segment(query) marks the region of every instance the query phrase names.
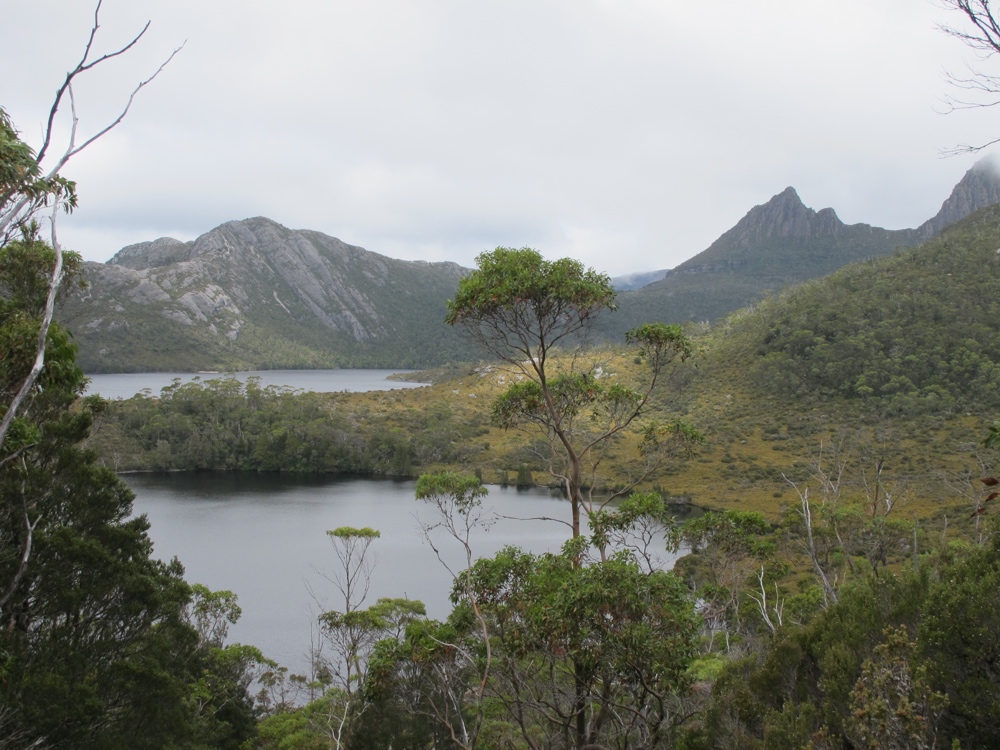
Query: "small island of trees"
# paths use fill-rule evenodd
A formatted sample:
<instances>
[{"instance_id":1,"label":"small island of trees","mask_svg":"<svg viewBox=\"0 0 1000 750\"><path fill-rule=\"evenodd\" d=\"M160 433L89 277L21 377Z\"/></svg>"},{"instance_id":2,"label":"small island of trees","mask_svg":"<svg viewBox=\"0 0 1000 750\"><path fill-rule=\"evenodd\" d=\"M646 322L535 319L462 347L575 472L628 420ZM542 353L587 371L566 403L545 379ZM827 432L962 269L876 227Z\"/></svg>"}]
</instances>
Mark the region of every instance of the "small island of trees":
<instances>
[{"instance_id":1,"label":"small island of trees","mask_svg":"<svg viewBox=\"0 0 1000 750\"><path fill-rule=\"evenodd\" d=\"M626 348L594 345L591 324L617 304L609 278L570 259L547 261L536 250L503 248L482 254L448 306L447 323L464 328L491 358L492 400L457 408L444 401L419 410L390 394L380 410L346 396L299 393L221 378L113 403L86 396L71 334L52 317L59 297L76 281L80 259L58 244L56 214L76 206L76 185L59 174L75 145L46 173L40 168L50 142L34 153L0 108L0 748L228 748L243 750L429 748L557 750L995 747L1000 740L1000 544L997 479L990 468L1000 428L982 429L970 410L998 407L997 322L972 313L993 303L991 281L956 275L954 303L917 271L994 252L1000 241L1000 211L986 210L914 254L866 264L763 305L702 336L674 325L650 322L627 333ZM132 515L132 495L115 471L153 468L356 473L416 477L415 499L435 511L431 525L463 553L463 566L452 570L451 613L437 621L412 599L366 597L378 529L342 527L328 531L340 598L317 622L324 646L309 677L291 674L252 646L228 643L229 628L241 616L236 596L185 581L182 564L154 558L147 518ZM747 458L717 504L683 523L675 520L663 483L692 461L706 461L712 437L697 419L737 400L728 392L706 409L704 392L670 387L739 370L732 380L764 403L711 425L732 439L717 463L736 466L733 445L788 441L791 425L814 424L812 458L772 475ZM489 519L483 476L552 482L567 498L566 533L560 552L536 555L514 546L479 558L469 534ZM966 473L958 504L910 509L889 457L890 417L914 446L916 429L983 432L973 442L979 473ZM831 313L845 297L859 305L892 295L890 279L909 279L910 306L859 327L856 316ZM955 3L997 49L989 3ZM923 341L908 334L922 304L937 298ZM53 117L75 76L130 49L137 39L112 56L80 63L57 94ZM654 553L664 547L688 552L672 572L661 569ZM770 505L751 499L754 482L772 489ZM794 398L807 417L788 418Z\"/></svg>"}]
</instances>

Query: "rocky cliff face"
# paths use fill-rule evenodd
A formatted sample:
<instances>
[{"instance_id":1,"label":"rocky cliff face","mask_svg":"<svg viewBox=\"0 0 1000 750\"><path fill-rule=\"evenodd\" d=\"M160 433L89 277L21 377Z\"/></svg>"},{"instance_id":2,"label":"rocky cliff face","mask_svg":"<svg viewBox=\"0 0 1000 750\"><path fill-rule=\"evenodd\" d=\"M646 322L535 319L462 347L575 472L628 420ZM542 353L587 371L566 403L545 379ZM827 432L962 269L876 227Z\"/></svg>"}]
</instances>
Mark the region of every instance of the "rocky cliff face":
<instances>
[{"instance_id":1,"label":"rocky cliff face","mask_svg":"<svg viewBox=\"0 0 1000 750\"><path fill-rule=\"evenodd\" d=\"M78 340L84 368L92 371L135 369L139 352L148 364L160 368L173 357L183 361L168 368L261 367L428 364L463 346L456 334L443 324L445 302L466 270L456 264L411 262L390 259L317 232L291 230L263 217L227 223L188 243L166 238L125 247L106 264L85 263L84 273L88 286L69 301L63 316Z\"/></svg>"},{"instance_id":2,"label":"rocky cliff face","mask_svg":"<svg viewBox=\"0 0 1000 750\"><path fill-rule=\"evenodd\" d=\"M915 230L918 241L924 241L937 235L946 227L985 207L1000 203L1000 163L994 158L984 158L975 164L956 185L937 214Z\"/></svg>"},{"instance_id":3,"label":"rocky cliff face","mask_svg":"<svg viewBox=\"0 0 1000 750\"><path fill-rule=\"evenodd\" d=\"M776 195L764 205L756 206L725 235L736 246L746 246L763 238L806 238L823 235L836 236L844 226L832 208L825 208L818 212L804 205L793 187L788 187L783 191Z\"/></svg>"}]
</instances>

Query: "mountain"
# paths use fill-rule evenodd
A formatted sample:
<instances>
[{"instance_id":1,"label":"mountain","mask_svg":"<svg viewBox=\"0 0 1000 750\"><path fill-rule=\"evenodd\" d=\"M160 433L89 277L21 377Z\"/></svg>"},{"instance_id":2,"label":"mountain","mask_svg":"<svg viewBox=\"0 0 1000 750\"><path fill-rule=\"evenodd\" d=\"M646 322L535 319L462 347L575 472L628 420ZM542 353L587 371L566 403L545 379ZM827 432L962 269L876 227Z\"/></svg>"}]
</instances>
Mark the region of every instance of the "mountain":
<instances>
[{"instance_id":1,"label":"mountain","mask_svg":"<svg viewBox=\"0 0 1000 750\"><path fill-rule=\"evenodd\" d=\"M454 359L475 356L468 343L443 322L446 302L467 270L455 264L394 260L313 231L292 230L260 217L224 224L188 243L166 238L125 247L105 264L85 263L82 271L86 287L70 294L60 317L73 333L80 349L79 361L87 372L324 367L420 367Z\"/></svg>"},{"instance_id":2,"label":"mountain","mask_svg":"<svg viewBox=\"0 0 1000 750\"><path fill-rule=\"evenodd\" d=\"M730 338L744 341L747 350L739 358L742 367L764 392L799 403L803 399L852 399L891 414L922 412L994 413L1000 405L1000 237L1000 205L992 205L946 228L939 236L918 247L896 255L846 267L829 276L791 289L730 326Z\"/></svg>"},{"instance_id":3,"label":"mountain","mask_svg":"<svg viewBox=\"0 0 1000 750\"><path fill-rule=\"evenodd\" d=\"M845 225L831 207L816 211L805 206L792 186L752 210L704 251L666 273L663 279L621 296L619 314L606 323L609 333L617 334L648 319L674 322L715 320L748 305L771 292L828 274L849 263L890 254L895 250L916 245L939 234L944 227L984 207L1000 202L1000 171L992 161L982 160L966 173L935 216L916 229L888 230L864 224Z\"/></svg>"},{"instance_id":4,"label":"mountain","mask_svg":"<svg viewBox=\"0 0 1000 750\"><path fill-rule=\"evenodd\" d=\"M71 293L60 315L79 343L79 360L87 372L304 368L313 367L426 367L479 357L480 352L443 321L446 304L466 270L456 264L397 261L314 231L292 230L260 217L226 223L188 243L167 237L122 248L107 264L84 263L85 287ZM619 312L602 321L602 332L616 341L627 328L655 319L671 322L715 320L790 285L823 276L853 262L886 255L938 235L944 226L1000 199L1000 178L994 164L981 161L962 178L936 216L915 229L888 230L863 224L845 225L829 207L819 211L806 207L792 187L753 209L706 250L668 272L651 272L613 280L621 292Z\"/></svg>"},{"instance_id":5,"label":"mountain","mask_svg":"<svg viewBox=\"0 0 1000 750\"><path fill-rule=\"evenodd\" d=\"M915 230L917 242L924 241L939 234L944 228L970 215L980 209L1000 202L1000 161L995 157L990 156L980 160L969 170L955 187L936 215Z\"/></svg>"}]
</instances>

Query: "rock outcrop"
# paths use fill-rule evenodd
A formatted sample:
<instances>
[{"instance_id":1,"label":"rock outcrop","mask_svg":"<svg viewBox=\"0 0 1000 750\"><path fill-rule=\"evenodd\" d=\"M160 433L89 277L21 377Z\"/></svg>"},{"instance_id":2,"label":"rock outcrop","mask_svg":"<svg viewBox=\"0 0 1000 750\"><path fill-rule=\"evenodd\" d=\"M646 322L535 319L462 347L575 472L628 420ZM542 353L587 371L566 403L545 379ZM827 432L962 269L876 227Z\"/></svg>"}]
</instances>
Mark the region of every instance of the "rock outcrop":
<instances>
[{"instance_id":1,"label":"rock outcrop","mask_svg":"<svg viewBox=\"0 0 1000 750\"><path fill-rule=\"evenodd\" d=\"M985 207L1000 203L1000 163L995 158L987 157L976 163L955 186L937 214L915 230L917 241L925 241L939 234L945 227L958 221Z\"/></svg>"},{"instance_id":2,"label":"rock outcrop","mask_svg":"<svg viewBox=\"0 0 1000 750\"><path fill-rule=\"evenodd\" d=\"M107 264L84 263L86 286L71 297L62 316L79 341L81 363L90 371L141 369L144 364L171 369L217 369L221 367L381 366L429 365L464 345L455 332L443 324L446 303L466 270L456 264L412 262L391 259L318 232L290 230L270 220L259 218L228 222L188 243L167 237L122 248Z\"/></svg>"}]
</instances>

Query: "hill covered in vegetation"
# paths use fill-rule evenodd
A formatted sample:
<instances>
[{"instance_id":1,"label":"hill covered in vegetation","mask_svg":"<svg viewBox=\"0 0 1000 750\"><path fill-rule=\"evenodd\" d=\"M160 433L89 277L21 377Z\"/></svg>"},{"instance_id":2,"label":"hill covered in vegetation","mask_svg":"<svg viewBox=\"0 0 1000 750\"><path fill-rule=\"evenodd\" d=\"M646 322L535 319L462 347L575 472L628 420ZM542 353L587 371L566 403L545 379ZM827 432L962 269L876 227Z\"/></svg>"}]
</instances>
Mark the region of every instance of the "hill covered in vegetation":
<instances>
[{"instance_id":1,"label":"hill covered in vegetation","mask_svg":"<svg viewBox=\"0 0 1000 750\"><path fill-rule=\"evenodd\" d=\"M922 516L944 515L969 504L970 479L990 456L977 448L1000 405L997 386L1000 336L996 248L1000 247L1000 206L976 214L919 248L848 267L824 279L810 282L718 325L693 330L699 353L691 362L678 366L662 387L655 407L662 419L682 415L708 438L696 455L678 460L650 486L706 506L755 508L777 518L796 498L790 482L810 479L822 452L836 451L849 465L858 492L877 462L885 480L892 476ZM545 481L545 468L531 434L500 430L490 424L489 404L510 382L503 370L487 364L453 369L435 386L408 391L362 394L296 394L239 389L238 385L185 386L167 391L162 399L137 398L110 406L94 444L118 469L219 468L356 471L409 475L440 468L477 470L486 481ZM642 361L635 351L602 345L587 354L606 376L627 383L641 377ZM625 459L638 437L626 432L615 454ZM621 480L613 461L603 480L611 487Z\"/></svg>"},{"instance_id":2,"label":"hill covered in vegetation","mask_svg":"<svg viewBox=\"0 0 1000 750\"><path fill-rule=\"evenodd\" d=\"M466 270L454 264L395 261L317 232L289 229L260 217L223 224L190 243L164 238L124 248L106 264L83 263L84 286L72 291L60 316L78 342L80 363L87 372L228 370L333 367L427 367L475 358L479 352L443 321L446 304ZM750 212L706 250L637 291L621 293L619 314L606 318L602 331L609 341L619 341L625 331L647 321L714 321L768 294L829 273L849 263L885 255L933 236L948 224L1000 199L1000 180L990 163L984 161L967 173L937 215L916 229L890 231L862 224L844 225L831 209L809 210L791 187ZM618 281L623 290L662 273Z\"/></svg>"}]
</instances>

